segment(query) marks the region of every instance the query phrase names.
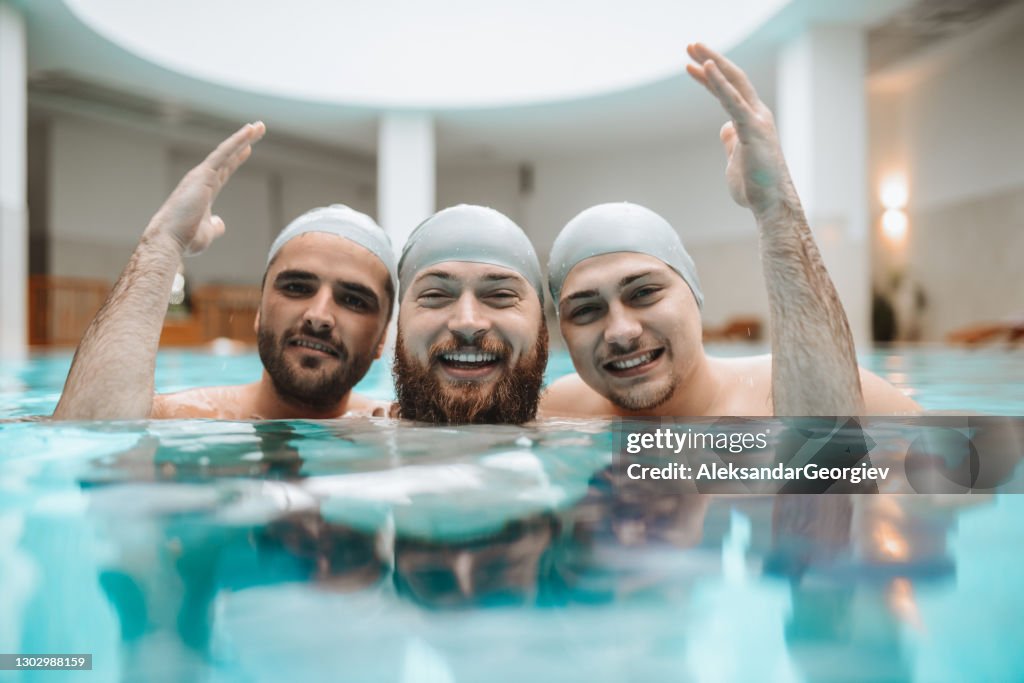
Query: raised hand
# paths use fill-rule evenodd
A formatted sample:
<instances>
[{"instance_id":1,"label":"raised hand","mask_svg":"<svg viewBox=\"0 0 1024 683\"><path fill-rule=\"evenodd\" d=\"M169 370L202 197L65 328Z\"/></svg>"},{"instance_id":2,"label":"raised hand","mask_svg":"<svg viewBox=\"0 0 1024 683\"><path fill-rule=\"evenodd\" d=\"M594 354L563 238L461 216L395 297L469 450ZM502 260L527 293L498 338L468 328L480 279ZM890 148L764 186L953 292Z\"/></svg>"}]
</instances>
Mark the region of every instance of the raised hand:
<instances>
[{"instance_id":1,"label":"raised hand","mask_svg":"<svg viewBox=\"0 0 1024 683\"><path fill-rule=\"evenodd\" d=\"M745 73L728 59L701 43L687 45L687 52L696 63L687 65L687 72L717 98L731 118L721 129L720 134L728 159L726 174L730 192L735 201L759 214L774 209L783 199L796 197L782 152L772 113L760 99Z\"/></svg>"},{"instance_id":2,"label":"raised hand","mask_svg":"<svg viewBox=\"0 0 1024 683\"><path fill-rule=\"evenodd\" d=\"M202 162L186 174L172 193L155 215L146 231L146 236L160 235L173 238L185 256L199 254L224 233L225 227L223 220L210 212L214 201L231 176L251 154L253 144L263 137L266 129L262 122L247 124L223 142Z\"/></svg>"}]
</instances>

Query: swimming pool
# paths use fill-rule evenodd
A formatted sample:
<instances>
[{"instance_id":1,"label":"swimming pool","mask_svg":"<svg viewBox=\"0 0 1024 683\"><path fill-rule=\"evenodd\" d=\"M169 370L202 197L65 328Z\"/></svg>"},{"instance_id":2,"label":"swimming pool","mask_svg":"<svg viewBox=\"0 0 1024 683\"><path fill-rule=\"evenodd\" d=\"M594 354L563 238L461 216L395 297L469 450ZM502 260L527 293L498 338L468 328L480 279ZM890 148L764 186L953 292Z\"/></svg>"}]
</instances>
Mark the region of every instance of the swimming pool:
<instances>
[{"instance_id":1,"label":"swimming pool","mask_svg":"<svg viewBox=\"0 0 1024 683\"><path fill-rule=\"evenodd\" d=\"M973 349L921 346L877 350L859 355L861 365L883 377L908 393L927 410L958 411L965 410L1006 415L1024 415L1024 349ZM70 351L36 355L22 363L4 363L0 368L0 418L50 414L57 403L72 357ZM191 351L162 351L159 356L156 378L157 391L168 392L212 384L235 384L255 381L263 370L256 353L221 356ZM389 399L394 395L390 376L382 363L376 363L358 387L358 391L374 398ZM551 356L546 377L547 383L574 370L566 352L553 352ZM738 344L709 346L709 354L726 356L766 353L766 347Z\"/></svg>"},{"instance_id":2,"label":"swimming pool","mask_svg":"<svg viewBox=\"0 0 1024 683\"><path fill-rule=\"evenodd\" d=\"M1018 617L1024 609L1019 549L1024 547L1024 497L1010 493L980 496L677 496L617 479L607 470L612 438L606 421L550 421L527 427L418 427L385 420L254 422L0 423L0 653L92 653L93 671L0 673L16 681L264 681L279 680L522 681L904 681L1020 680L1024 672ZM919 349L862 356L862 363L905 388L931 410L967 409L1013 415L1024 413L1024 353ZM4 369L0 417L48 413L55 403L71 356L54 354ZM206 382L250 382L261 370L256 356L220 357L176 351L161 355L156 386L167 392ZM377 368L359 389L378 397L390 396L389 378ZM554 356L551 375L568 370L565 355Z\"/></svg>"}]
</instances>

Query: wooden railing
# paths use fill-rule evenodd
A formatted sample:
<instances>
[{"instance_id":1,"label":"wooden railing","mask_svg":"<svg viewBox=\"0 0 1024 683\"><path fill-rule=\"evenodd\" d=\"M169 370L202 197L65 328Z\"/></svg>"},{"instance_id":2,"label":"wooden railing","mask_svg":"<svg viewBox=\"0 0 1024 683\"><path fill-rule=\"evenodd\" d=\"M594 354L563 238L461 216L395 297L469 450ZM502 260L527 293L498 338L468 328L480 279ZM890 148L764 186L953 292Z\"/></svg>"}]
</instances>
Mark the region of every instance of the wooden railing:
<instances>
[{"instance_id":1,"label":"wooden railing","mask_svg":"<svg viewBox=\"0 0 1024 683\"><path fill-rule=\"evenodd\" d=\"M110 288L110 283L100 280L42 275L30 275L29 280L28 302L29 318L29 343L33 345L77 345L83 333L105 300Z\"/></svg>"},{"instance_id":2,"label":"wooden railing","mask_svg":"<svg viewBox=\"0 0 1024 683\"><path fill-rule=\"evenodd\" d=\"M192 295L193 313L200 326L205 341L223 337L255 344L256 338L253 326L260 301L260 291L258 287L219 285L208 285L197 289Z\"/></svg>"},{"instance_id":3,"label":"wooden railing","mask_svg":"<svg viewBox=\"0 0 1024 683\"><path fill-rule=\"evenodd\" d=\"M110 282L99 280L42 275L32 275L29 279L29 344L40 346L76 346L93 318L105 300L110 290ZM161 337L161 345L173 346L200 345L222 336L247 343L254 343L256 339L253 324L260 300L260 291L258 287L222 285L207 285L196 289L191 298L192 306L191 314L183 318L167 318Z\"/></svg>"}]
</instances>

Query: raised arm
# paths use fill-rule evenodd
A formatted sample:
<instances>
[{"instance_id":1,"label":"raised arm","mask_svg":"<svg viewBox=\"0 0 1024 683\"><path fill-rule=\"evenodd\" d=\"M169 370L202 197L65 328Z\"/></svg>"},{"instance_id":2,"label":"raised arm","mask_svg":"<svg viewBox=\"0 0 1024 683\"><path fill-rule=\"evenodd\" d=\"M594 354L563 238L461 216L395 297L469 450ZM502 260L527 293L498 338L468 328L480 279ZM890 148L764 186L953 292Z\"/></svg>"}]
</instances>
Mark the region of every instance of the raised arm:
<instances>
[{"instance_id":1,"label":"raised arm","mask_svg":"<svg viewBox=\"0 0 1024 683\"><path fill-rule=\"evenodd\" d=\"M732 199L753 212L759 228L762 260L769 299L773 359L772 392L775 415L859 415L865 411L853 342L846 315L819 253L785 163L771 111L760 100L745 73L722 55L699 43L686 48L695 63L687 65L688 73L715 95L731 118L719 132L728 157L727 178Z\"/></svg>"},{"instance_id":2,"label":"raised arm","mask_svg":"<svg viewBox=\"0 0 1024 683\"><path fill-rule=\"evenodd\" d=\"M53 415L54 419L143 419L150 415L153 401L155 359L174 275L183 255L197 255L225 231L224 221L210 212L213 202L232 174L251 154L251 145L261 138L266 129L262 123L246 125L218 146L206 159L187 174L151 220L128 263L105 302L87 329L77 349L61 398Z\"/></svg>"}]
</instances>

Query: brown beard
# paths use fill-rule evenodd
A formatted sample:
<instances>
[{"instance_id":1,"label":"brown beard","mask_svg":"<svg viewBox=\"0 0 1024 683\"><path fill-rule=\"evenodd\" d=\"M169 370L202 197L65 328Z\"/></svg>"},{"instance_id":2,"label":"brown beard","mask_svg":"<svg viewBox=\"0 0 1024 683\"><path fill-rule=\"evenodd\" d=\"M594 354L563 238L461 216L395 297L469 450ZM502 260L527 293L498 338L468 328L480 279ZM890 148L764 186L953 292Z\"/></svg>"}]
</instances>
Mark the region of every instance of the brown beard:
<instances>
[{"instance_id":1,"label":"brown beard","mask_svg":"<svg viewBox=\"0 0 1024 683\"><path fill-rule=\"evenodd\" d=\"M306 379L298 375L289 365L283 356L287 338L293 333L284 334L277 340L270 331L261 326L258 332L258 349L261 360L279 397L288 404L316 412L325 412L336 406L366 374L373 360L371 353L353 356L341 340L306 332L305 336L318 338L338 351L338 367L333 372Z\"/></svg>"},{"instance_id":2,"label":"brown beard","mask_svg":"<svg viewBox=\"0 0 1024 683\"><path fill-rule=\"evenodd\" d=\"M401 331L397 336L393 373L401 418L438 424L522 424L535 418L548 354L548 334L546 323L542 322L535 347L532 352L523 357L515 368L507 368L494 385L480 386L473 382L443 382L438 379L432 364L425 368L407 356ZM479 345L480 351L496 353L507 358L509 354L506 346L499 341L485 337ZM430 348L430 358L437 359L441 353L459 348L458 342L453 339Z\"/></svg>"}]
</instances>

